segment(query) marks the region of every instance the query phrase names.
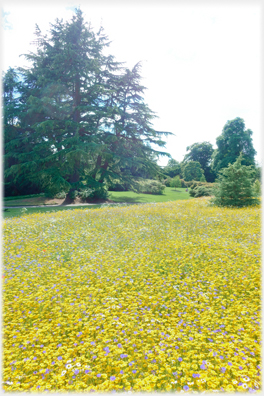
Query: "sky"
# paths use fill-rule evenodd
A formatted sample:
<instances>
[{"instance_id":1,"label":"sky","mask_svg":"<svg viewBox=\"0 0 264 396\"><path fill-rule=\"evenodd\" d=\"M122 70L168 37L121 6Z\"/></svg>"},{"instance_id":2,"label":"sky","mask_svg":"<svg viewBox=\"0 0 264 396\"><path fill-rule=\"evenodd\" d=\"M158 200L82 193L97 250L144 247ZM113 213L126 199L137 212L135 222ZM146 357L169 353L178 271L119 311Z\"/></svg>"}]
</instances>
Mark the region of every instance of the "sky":
<instances>
[{"instance_id":1,"label":"sky","mask_svg":"<svg viewBox=\"0 0 264 396\"><path fill-rule=\"evenodd\" d=\"M4 72L9 66L14 67L30 65L19 55L34 51L34 45L30 44L34 39L35 23L45 34L49 29L49 23L54 23L56 18L67 20L71 19L75 8L80 6L86 21L90 22L95 31L102 25L111 43L108 52L115 56L117 61L125 62L126 67L131 68L140 61L142 65L141 73L143 85L147 88L144 95L145 101L159 118L153 120L153 126L156 130L172 132L174 136L166 137L166 150L177 161L183 161L187 146L199 142L208 141L216 148L216 139L221 133L226 122L237 117L244 119L246 128L252 130L253 145L257 153L255 159L261 166L263 154L261 132L262 81L261 66L262 3L258 1L194 1L166 1L160 2L138 1L61 1L21 2L9 0L2 2L2 34L1 67ZM163 166L167 164L168 157L160 157L159 164Z\"/></svg>"}]
</instances>

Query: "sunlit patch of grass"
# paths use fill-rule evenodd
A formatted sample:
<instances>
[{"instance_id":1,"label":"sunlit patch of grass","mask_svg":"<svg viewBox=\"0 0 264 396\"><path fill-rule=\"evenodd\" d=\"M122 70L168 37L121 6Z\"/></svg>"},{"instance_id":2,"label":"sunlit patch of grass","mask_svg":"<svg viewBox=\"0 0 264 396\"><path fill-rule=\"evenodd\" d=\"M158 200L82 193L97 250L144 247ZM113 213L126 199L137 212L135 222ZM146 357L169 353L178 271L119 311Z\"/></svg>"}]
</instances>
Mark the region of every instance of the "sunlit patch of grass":
<instances>
[{"instance_id":1,"label":"sunlit patch of grass","mask_svg":"<svg viewBox=\"0 0 264 396\"><path fill-rule=\"evenodd\" d=\"M203 391L208 390L247 391L260 389L260 282L261 276L260 253L260 207L235 209L210 207L207 199L194 200L94 209L32 214L4 220L3 325L3 389L12 391L45 390L105 391L118 390L151 391Z\"/></svg>"}]
</instances>

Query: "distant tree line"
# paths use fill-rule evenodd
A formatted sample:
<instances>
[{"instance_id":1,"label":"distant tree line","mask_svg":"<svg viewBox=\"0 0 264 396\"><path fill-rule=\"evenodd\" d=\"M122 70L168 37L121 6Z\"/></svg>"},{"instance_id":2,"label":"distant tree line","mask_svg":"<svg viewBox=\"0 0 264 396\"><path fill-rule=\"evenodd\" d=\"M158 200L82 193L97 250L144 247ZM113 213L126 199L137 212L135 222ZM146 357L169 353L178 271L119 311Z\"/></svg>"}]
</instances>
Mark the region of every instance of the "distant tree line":
<instances>
[{"instance_id":1,"label":"distant tree line","mask_svg":"<svg viewBox=\"0 0 264 396\"><path fill-rule=\"evenodd\" d=\"M242 152L241 164L245 166L252 166L254 170L255 179L260 180L261 172L261 167L256 164L254 159L256 152L253 147L252 136L252 131L249 129L246 130L244 120L240 118L235 119L227 122L224 127L221 135L216 139L217 149L213 150L213 145L209 142L195 143L187 147L187 153L181 163L173 159L169 159L167 166L163 167L164 174L172 178L178 176L186 181L196 180L201 181L214 182L223 168L227 168L229 164L234 164Z\"/></svg>"}]
</instances>

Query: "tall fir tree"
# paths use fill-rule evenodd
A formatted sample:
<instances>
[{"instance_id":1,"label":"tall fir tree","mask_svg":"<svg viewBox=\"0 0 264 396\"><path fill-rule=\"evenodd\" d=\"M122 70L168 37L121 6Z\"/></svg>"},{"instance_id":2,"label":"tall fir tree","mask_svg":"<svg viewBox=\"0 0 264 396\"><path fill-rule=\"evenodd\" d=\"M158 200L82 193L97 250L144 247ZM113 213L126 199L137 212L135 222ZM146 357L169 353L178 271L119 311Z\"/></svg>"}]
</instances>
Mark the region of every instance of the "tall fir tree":
<instances>
[{"instance_id":1,"label":"tall fir tree","mask_svg":"<svg viewBox=\"0 0 264 396\"><path fill-rule=\"evenodd\" d=\"M214 198L212 198L211 202L218 206L228 206L239 207L248 206L252 205L259 204L259 199L255 195L253 184L254 176L255 171L252 165L248 166L242 165L243 156L242 151L236 161L232 165L231 163L224 169L220 170L216 186L214 189Z\"/></svg>"},{"instance_id":2,"label":"tall fir tree","mask_svg":"<svg viewBox=\"0 0 264 396\"><path fill-rule=\"evenodd\" d=\"M169 155L165 152L157 151L151 148L150 144L154 143L162 147L166 144L159 136L169 133L154 131L151 122L155 115L144 102L143 97L144 88L140 84L139 63L131 71L123 68L121 63L115 61L114 56L104 56L103 51L110 44L101 27L98 33L94 33L91 27L84 22L80 8L70 22L56 21L51 27L49 36L42 34L36 25L36 38L37 52L25 55L32 64L28 69L19 69L23 76L23 83L21 89L21 105L23 109L20 113L20 124L24 135L28 140L27 157L18 155L19 163L5 172L14 177L19 173L27 172L30 179L47 191L54 193L63 189L71 193L75 190L80 190L90 187L97 191L97 196L104 196L109 182L116 178L130 183L131 187L135 186L129 173L125 174L124 169L131 167L154 171L155 166L151 160L151 154Z\"/></svg>"}]
</instances>

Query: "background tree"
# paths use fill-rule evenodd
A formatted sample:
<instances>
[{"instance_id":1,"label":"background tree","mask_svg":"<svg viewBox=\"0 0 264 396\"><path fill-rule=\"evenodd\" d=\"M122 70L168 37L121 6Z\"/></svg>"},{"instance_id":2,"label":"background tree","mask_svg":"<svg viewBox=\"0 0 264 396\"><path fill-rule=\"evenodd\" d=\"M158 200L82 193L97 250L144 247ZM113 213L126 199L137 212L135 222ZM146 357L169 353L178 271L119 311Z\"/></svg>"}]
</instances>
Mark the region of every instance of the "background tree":
<instances>
[{"instance_id":1,"label":"background tree","mask_svg":"<svg viewBox=\"0 0 264 396\"><path fill-rule=\"evenodd\" d=\"M164 147L165 143L160 137L170 133L156 131L152 127L152 121L156 116L143 101L143 94L145 89L140 83L140 63L131 70L124 69L121 64L115 61L113 56L104 56L103 51L109 44L102 28L96 34L84 21L81 10L76 10L76 14L70 22L56 21L51 27L48 38L36 27L36 36L37 52L26 54L26 58L32 62L32 66L27 69L20 69L23 79L20 97L21 108L20 115L21 134L27 141L27 150L25 156L19 156L24 146L14 147L14 154L19 162L5 170L5 176L15 178L26 173L31 180L41 188L54 193L61 190L69 191L69 196L77 190L91 188L97 192L97 197L104 197L109 183L114 179L118 178L132 187L134 186L130 171L126 173L126 169L138 169L154 173L158 170L150 154L169 155L165 152L152 149L152 144Z\"/></svg>"},{"instance_id":2,"label":"background tree","mask_svg":"<svg viewBox=\"0 0 264 396\"><path fill-rule=\"evenodd\" d=\"M201 178L203 174L203 171L199 162L197 161L190 161L186 163L183 168L183 177L185 181L190 181L194 180L199 181Z\"/></svg>"},{"instance_id":3,"label":"background tree","mask_svg":"<svg viewBox=\"0 0 264 396\"><path fill-rule=\"evenodd\" d=\"M179 176L180 175L176 176L172 179L171 179L170 183L170 187L174 187L181 188L181 182Z\"/></svg>"},{"instance_id":4,"label":"background tree","mask_svg":"<svg viewBox=\"0 0 264 396\"><path fill-rule=\"evenodd\" d=\"M234 118L236 119L227 122L224 127L221 135L216 139L216 143L218 147L215 151L213 155L213 161L212 166L214 171L217 173L223 168L227 167L229 163L233 164L239 156L241 151L243 155L242 165L251 166L249 165L255 166L254 156L257 154L253 147L252 137L252 131L249 129L246 130L244 120L240 118Z\"/></svg>"},{"instance_id":5,"label":"background tree","mask_svg":"<svg viewBox=\"0 0 264 396\"><path fill-rule=\"evenodd\" d=\"M205 179L206 177L206 181L211 182L215 181L215 176L216 176L211 167L212 157L212 155L214 151L212 144L209 142L203 142L201 143L195 143L190 146L189 146L185 149L190 152L185 155L183 162L185 163L191 161L197 161L200 163L202 170L203 168Z\"/></svg>"},{"instance_id":6,"label":"background tree","mask_svg":"<svg viewBox=\"0 0 264 396\"><path fill-rule=\"evenodd\" d=\"M213 203L218 206L233 206L237 207L253 205L259 203L259 199L254 197L253 180L255 171L252 165L248 166L242 165L242 161L243 157L241 153L235 162L227 167L219 171L219 175L216 188L214 190L214 194L215 196L212 200Z\"/></svg>"},{"instance_id":7,"label":"background tree","mask_svg":"<svg viewBox=\"0 0 264 396\"><path fill-rule=\"evenodd\" d=\"M163 173L168 176L173 178L174 177L181 174L181 170L180 163L176 160L172 158L170 158L167 164L163 169Z\"/></svg>"}]
</instances>

